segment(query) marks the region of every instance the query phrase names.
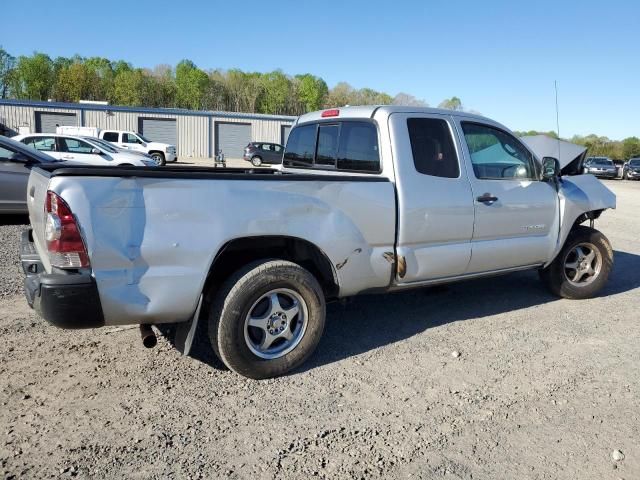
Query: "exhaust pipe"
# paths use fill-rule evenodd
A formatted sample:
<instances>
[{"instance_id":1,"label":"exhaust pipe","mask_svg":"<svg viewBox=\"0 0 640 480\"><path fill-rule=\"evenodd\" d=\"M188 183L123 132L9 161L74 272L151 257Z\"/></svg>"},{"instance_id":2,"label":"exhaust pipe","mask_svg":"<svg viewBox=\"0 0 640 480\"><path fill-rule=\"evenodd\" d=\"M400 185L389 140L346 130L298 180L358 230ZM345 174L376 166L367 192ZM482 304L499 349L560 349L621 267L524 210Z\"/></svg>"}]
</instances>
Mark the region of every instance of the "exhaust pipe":
<instances>
[{"instance_id":1,"label":"exhaust pipe","mask_svg":"<svg viewBox=\"0 0 640 480\"><path fill-rule=\"evenodd\" d=\"M151 325L145 324L140 324L140 332L143 345L147 348L154 348L157 344L157 339L156 335L152 329Z\"/></svg>"}]
</instances>

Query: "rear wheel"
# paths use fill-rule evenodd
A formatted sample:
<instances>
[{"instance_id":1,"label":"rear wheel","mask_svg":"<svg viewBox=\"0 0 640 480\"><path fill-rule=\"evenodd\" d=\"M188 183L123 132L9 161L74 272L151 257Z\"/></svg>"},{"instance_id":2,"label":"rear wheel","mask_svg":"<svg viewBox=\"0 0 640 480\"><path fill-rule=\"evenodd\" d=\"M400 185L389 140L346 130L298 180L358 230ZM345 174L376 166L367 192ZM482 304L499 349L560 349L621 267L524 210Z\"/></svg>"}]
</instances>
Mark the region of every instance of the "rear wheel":
<instances>
[{"instance_id":1,"label":"rear wheel","mask_svg":"<svg viewBox=\"0 0 640 480\"><path fill-rule=\"evenodd\" d=\"M541 271L541 277L553 293L562 297L572 299L584 299L593 297L603 288L607 281L613 264L613 252L608 239L600 232L589 227L577 226L569 235L563 248L554 261L545 269Z\"/></svg>"},{"instance_id":2,"label":"rear wheel","mask_svg":"<svg viewBox=\"0 0 640 480\"><path fill-rule=\"evenodd\" d=\"M153 161L155 162L156 166L163 166L166 164L165 157L161 152L154 152L150 154L150 155Z\"/></svg>"},{"instance_id":3,"label":"rear wheel","mask_svg":"<svg viewBox=\"0 0 640 480\"><path fill-rule=\"evenodd\" d=\"M220 288L215 297L209 318L209 336L213 349L226 366L237 373L253 379L261 379L279 376L301 365L314 351L323 332L325 320L325 304L323 292L315 277L301 266L291 262L279 260L263 260L251 264L233 274Z\"/></svg>"},{"instance_id":4,"label":"rear wheel","mask_svg":"<svg viewBox=\"0 0 640 480\"><path fill-rule=\"evenodd\" d=\"M261 157L257 156L255 156L251 159L251 163L256 167L258 167L262 164L262 160Z\"/></svg>"}]
</instances>

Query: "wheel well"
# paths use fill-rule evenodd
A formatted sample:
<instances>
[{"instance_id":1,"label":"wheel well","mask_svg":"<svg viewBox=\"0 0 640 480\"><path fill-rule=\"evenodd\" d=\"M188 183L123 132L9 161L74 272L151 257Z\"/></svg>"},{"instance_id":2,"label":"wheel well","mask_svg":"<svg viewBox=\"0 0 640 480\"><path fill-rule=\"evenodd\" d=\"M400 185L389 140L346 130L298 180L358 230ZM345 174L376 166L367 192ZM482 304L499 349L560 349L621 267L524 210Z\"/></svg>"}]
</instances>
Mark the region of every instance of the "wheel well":
<instances>
[{"instance_id":1,"label":"wheel well","mask_svg":"<svg viewBox=\"0 0 640 480\"><path fill-rule=\"evenodd\" d=\"M150 152L149 150L149 155L153 154L154 153L158 153L162 155L164 158L164 152L155 150L151 150Z\"/></svg>"},{"instance_id":2,"label":"wheel well","mask_svg":"<svg viewBox=\"0 0 640 480\"><path fill-rule=\"evenodd\" d=\"M574 223L572 230L577 226L583 223L588 220L594 220L598 218L599 218L603 211L604 210L595 210L593 211L585 212L578 216L578 217Z\"/></svg>"},{"instance_id":3,"label":"wheel well","mask_svg":"<svg viewBox=\"0 0 640 480\"><path fill-rule=\"evenodd\" d=\"M337 297L339 289L334 271L328 258L318 247L310 242L296 237L278 236L259 236L234 239L223 246L218 253L212 264L206 280L204 290L208 296L217 289L220 284L234 272L251 262L263 259L278 259L287 260L298 264L305 268L316 277L328 299Z\"/></svg>"}]
</instances>

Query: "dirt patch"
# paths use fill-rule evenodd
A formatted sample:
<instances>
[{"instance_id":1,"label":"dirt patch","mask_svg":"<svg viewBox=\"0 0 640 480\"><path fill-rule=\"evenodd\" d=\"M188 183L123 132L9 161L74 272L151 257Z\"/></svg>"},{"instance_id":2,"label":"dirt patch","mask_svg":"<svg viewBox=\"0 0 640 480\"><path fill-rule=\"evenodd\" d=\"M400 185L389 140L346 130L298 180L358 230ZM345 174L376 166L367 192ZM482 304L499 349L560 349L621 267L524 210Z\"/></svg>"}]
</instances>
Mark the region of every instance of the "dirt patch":
<instances>
[{"instance_id":1,"label":"dirt patch","mask_svg":"<svg viewBox=\"0 0 640 480\"><path fill-rule=\"evenodd\" d=\"M610 283L601 297L587 301L558 300L545 291L534 272L392 295L358 297L345 306L329 304L327 330L315 355L302 369L287 377L260 382L247 380L223 369L204 352L200 360L182 357L162 339L155 350L143 350L136 330L63 331L49 326L33 314L19 295L0 299L0 470L6 478L295 478L562 478L640 478L640 329L637 306L640 289L640 183L608 182L618 195L619 210L605 213L596 225L612 240L616 262Z\"/></svg>"}]
</instances>

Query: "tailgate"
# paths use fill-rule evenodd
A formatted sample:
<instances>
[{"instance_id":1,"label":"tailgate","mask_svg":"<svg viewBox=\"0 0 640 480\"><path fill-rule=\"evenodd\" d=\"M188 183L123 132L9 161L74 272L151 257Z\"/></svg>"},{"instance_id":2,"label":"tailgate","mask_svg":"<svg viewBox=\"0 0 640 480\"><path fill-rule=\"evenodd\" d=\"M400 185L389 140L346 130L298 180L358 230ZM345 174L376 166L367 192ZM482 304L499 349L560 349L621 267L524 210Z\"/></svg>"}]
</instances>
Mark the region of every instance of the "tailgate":
<instances>
[{"instance_id":1,"label":"tailgate","mask_svg":"<svg viewBox=\"0 0 640 480\"><path fill-rule=\"evenodd\" d=\"M45 207L46 195L50 179L47 173L37 168L33 168L30 174L27 187L27 201L30 221L33 231L33 238L37 252L47 272L51 271L48 255L46 254L45 229L46 222L45 213Z\"/></svg>"}]
</instances>

